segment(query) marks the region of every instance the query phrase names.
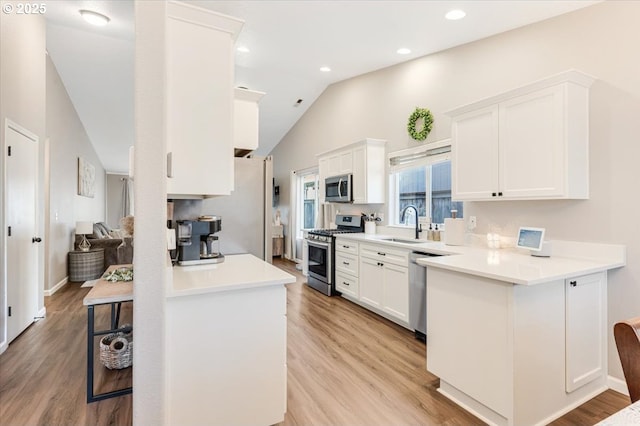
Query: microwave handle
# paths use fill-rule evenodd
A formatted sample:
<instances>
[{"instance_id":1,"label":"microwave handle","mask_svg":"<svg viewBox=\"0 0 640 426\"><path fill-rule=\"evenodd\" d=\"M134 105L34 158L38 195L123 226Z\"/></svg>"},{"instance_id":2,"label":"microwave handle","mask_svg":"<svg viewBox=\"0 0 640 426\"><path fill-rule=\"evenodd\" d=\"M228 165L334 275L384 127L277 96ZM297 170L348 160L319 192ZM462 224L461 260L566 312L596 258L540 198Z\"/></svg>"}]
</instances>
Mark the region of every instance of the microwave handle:
<instances>
[{"instance_id":1,"label":"microwave handle","mask_svg":"<svg viewBox=\"0 0 640 426\"><path fill-rule=\"evenodd\" d=\"M343 179L341 178L340 177L338 184L338 194L339 198L342 198L341 189L341 184Z\"/></svg>"}]
</instances>

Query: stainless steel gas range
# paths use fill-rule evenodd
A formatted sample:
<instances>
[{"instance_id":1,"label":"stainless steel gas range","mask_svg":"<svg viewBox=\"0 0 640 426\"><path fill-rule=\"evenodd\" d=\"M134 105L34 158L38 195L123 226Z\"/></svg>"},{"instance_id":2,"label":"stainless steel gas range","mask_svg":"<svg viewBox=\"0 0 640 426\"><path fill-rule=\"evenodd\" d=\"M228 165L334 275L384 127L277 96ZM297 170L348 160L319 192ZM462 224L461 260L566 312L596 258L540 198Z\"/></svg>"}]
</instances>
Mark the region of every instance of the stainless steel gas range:
<instances>
[{"instance_id":1,"label":"stainless steel gas range","mask_svg":"<svg viewBox=\"0 0 640 426\"><path fill-rule=\"evenodd\" d=\"M311 287L319 291L328 296L336 295L335 284L335 249L334 244L336 235L347 233L359 233L364 232L364 223L361 215L337 215L335 223L338 229L316 229L309 231L307 236L308 252L308 275L307 284Z\"/></svg>"}]
</instances>

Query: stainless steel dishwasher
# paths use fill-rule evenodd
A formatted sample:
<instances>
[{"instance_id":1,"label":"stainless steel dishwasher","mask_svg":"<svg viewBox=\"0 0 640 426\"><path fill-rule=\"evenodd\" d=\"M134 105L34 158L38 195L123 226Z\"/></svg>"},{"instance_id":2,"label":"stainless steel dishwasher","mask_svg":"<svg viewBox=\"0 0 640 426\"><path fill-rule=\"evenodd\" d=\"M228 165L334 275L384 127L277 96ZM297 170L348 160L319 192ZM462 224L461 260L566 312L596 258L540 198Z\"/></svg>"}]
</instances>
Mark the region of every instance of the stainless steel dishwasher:
<instances>
[{"instance_id":1,"label":"stainless steel dishwasher","mask_svg":"<svg viewBox=\"0 0 640 426\"><path fill-rule=\"evenodd\" d=\"M426 267L417 264L416 260L420 258L437 256L439 255L421 252L412 252L410 255L409 270L409 326L414 329L415 337L426 342Z\"/></svg>"}]
</instances>

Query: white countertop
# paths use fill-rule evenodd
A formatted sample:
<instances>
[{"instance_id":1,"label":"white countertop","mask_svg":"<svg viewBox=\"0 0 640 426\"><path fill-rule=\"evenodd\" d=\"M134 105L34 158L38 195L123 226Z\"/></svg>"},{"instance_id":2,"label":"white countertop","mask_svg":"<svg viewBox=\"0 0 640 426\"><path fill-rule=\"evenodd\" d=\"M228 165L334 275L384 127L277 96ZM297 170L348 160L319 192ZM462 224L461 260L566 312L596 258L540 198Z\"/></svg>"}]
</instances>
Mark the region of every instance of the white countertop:
<instances>
[{"instance_id":1,"label":"white countertop","mask_svg":"<svg viewBox=\"0 0 640 426\"><path fill-rule=\"evenodd\" d=\"M172 271L173 282L167 290L166 297L171 298L199 294L232 291L259 287L281 285L296 282L296 277L250 254L240 254L238 255L227 255L224 262L217 264L211 264L187 266L175 266Z\"/></svg>"},{"instance_id":2,"label":"white countertop","mask_svg":"<svg viewBox=\"0 0 640 426\"><path fill-rule=\"evenodd\" d=\"M367 243L374 243L387 246L440 255L439 257L428 257L416 260L419 265L444 269L522 285L531 285L603 271L624 266L626 262L626 250L624 246L617 245L558 241L553 241L554 254L547 258L532 256L524 250L511 248L497 249L475 246L448 246L441 242L426 241L418 243L400 243L383 240L392 236L376 234L341 234L338 238Z\"/></svg>"}]
</instances>

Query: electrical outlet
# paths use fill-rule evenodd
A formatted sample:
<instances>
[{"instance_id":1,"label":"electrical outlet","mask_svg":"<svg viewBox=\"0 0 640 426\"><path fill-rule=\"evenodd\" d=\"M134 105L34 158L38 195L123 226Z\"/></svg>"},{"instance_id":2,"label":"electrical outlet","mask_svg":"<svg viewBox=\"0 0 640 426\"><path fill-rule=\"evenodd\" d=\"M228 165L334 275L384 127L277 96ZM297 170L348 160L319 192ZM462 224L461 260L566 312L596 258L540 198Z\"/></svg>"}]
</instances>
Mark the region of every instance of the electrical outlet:
<instances>
[{"instance_id":1,"label":"electrical outlet","mask_svg":"<svg viewBox=\"0 0 640 426\"><path fill-rule=\"evenodd\" d=\"M468 220L468 229L471 230L475 229L477 225L477 221L476 216L470 216Z\"/></svg>"}]
</instances>

